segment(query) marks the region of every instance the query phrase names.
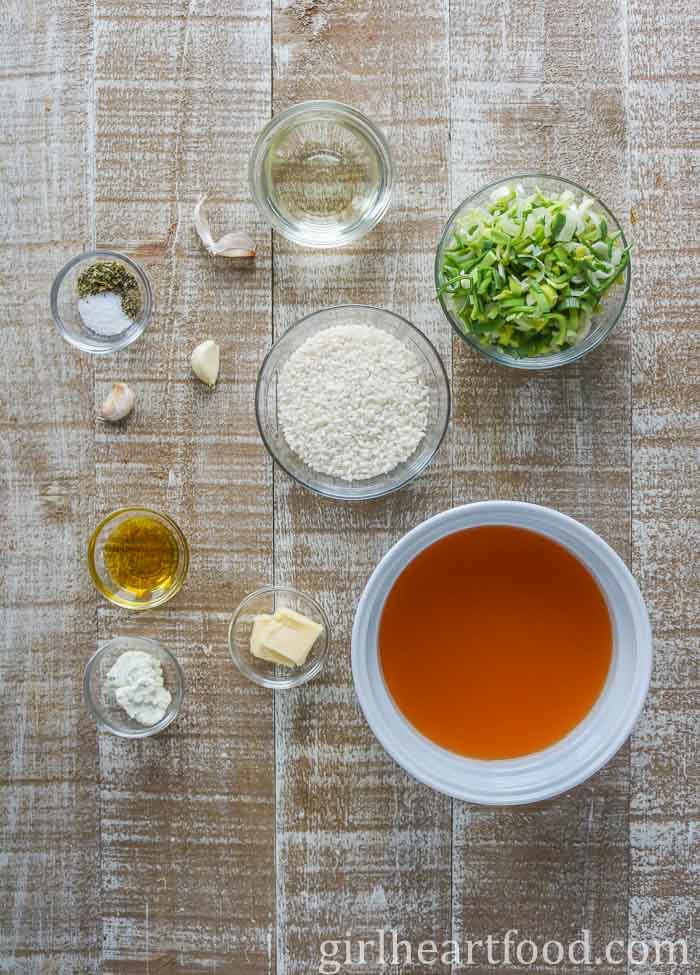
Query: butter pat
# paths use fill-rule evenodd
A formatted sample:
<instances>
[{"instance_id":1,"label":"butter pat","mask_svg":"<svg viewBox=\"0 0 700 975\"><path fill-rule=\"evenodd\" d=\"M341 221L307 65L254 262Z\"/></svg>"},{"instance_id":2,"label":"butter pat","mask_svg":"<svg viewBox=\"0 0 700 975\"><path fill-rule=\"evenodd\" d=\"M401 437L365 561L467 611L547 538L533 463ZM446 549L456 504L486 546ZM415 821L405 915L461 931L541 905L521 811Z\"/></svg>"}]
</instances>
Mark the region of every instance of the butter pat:
<instances>
[{"instance_id":1,"label":"butter pat","mask_svg":"<svg viewBox=\"0 0 700 975\"><path fill-rule=\"evenodd\" d=\"M265 644L265 639L274 617L268 614L260 614L255 618L251 635L250 648L252 655L260 659L290 667L295 666L292 661L272 651L268 650Z\"/></svg>"},{"instance_id":2,"label":"butter pat","mask_svg":"<svg viewBox=\"0 0 700 975\"><path fill-rule=\"evenodd\" d=\"M276 611L269 624L269 628L265 631L264 644L265 648L291 661L296 667L304 664L314 644L324 629L322 625L288 608L284 608Z\"/></svg>"},{"instance_id":3,"label":"butter pat","mask_svg":"<svg viewBox=\"0 0 700 975\"><path fill-rule=\"evenodd\" d=\"M287 608L283 608L276 611L273 615L263 614L256 616L251 637L251 653L256 657L289 667L298 667L304 664L314 644L323 631L322 625L295 611Z\"/></svg>"}]
</instances>

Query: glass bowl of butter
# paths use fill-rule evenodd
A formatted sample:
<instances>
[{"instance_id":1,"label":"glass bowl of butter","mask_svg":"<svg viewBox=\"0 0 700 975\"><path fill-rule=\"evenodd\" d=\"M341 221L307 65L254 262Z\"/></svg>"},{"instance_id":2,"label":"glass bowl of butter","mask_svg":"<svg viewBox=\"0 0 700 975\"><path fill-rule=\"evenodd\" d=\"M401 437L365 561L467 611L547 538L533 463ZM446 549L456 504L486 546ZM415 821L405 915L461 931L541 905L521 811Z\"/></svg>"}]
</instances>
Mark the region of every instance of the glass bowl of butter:
<instances>
[{"instance_id":1,"label":"glass bowl of butter","mask_svg":"<svg viewBox=\"0 0 700 975\"><path fill-rule=\"evenodd\" d=\"M234 612L229 629L229 650L233 661L242 674L259 685L275 689L285 689L299 686L316 676L323 667L329 646L329 626L327 617L323 609L313 597L286 586L266 586L247 595Z\"/></svg>"}]
</instances>

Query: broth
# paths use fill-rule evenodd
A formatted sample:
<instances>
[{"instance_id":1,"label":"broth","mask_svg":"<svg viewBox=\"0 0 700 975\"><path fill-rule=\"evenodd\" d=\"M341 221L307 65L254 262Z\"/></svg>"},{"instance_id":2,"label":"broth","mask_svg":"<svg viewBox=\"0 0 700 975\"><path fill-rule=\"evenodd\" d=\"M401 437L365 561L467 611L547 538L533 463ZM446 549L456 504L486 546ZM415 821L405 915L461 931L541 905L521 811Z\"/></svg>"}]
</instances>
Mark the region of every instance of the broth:
<instances>
[{"instance_id":1,"label":"broth","mask_svg":"<svg viewBox=\"0 0 700 975\"><path fill-rule=\"evenodd\" d=\"M479 759L507 759L539 751L560 740L585 718L603 689L612 658L612 625L605 600L593 576L569 550L543 535L513 526L493 525L464 530L445 537L418 554L397 579L386 600L379 627L379 655L386 684L398 708L415 728L435 743L458 754Z\"/></svg>"}]
</instances>

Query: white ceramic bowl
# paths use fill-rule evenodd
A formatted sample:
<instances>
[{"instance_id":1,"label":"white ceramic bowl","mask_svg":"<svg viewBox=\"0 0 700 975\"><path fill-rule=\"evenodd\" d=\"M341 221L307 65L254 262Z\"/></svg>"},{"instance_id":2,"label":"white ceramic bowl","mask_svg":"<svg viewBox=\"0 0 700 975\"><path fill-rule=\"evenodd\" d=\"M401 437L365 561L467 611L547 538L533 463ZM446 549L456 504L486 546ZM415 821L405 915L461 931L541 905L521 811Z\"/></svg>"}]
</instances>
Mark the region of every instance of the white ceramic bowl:
<instances>
[{"instance_id":1,"label":"white ceramic bowl","mask_svg":"<svg viewBox=\"0 0 700 975\"><path fill-rule=\"evenodd\" d=\"M355 688L367 721L381 744L408 773L436 790L459 799L486 805L509 805L533 803L558 795L583 782L609 761L627 739L642 708L648 688L652 663L652 638L647 612L637 584L622 560L599 536L572 518L548 508L520 502L490 501L463 506L435 515L408 533L384 556L369 579L358 606L352 636L352 660ZM603 692L586 718L563 739L542 751L514 759L486 761L466 758L440 747L419 733L397 709L384 681L378 653L378 630L384 603L397 577L416 555L442 537L461 530L488 524L514 525L544 534L566 547L589 569L604 594L613 624L613 657Z\"/></svg>"}]
</instances>

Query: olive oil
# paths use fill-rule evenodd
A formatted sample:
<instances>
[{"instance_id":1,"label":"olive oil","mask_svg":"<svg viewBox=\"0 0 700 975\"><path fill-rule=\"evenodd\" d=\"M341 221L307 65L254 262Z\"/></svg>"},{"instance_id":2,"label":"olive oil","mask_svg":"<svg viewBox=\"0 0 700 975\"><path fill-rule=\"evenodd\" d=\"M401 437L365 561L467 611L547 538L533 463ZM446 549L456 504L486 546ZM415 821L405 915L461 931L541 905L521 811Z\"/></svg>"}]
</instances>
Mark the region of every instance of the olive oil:
<instances>
[{"instance_id":1,"label":"olive oil","mask_svg":"<svg viewBox=\"0 0 700 975\"><path fill-rule=\"evenodd\" d=\"M103 550L104 563L115 588L125 590L138 597L156 589L168 588L172 585L178 566L178 547L172 532L159 521L144 515L138 515L126 519L118 524L108 537Z\"/></svg>"}]
</instances>

